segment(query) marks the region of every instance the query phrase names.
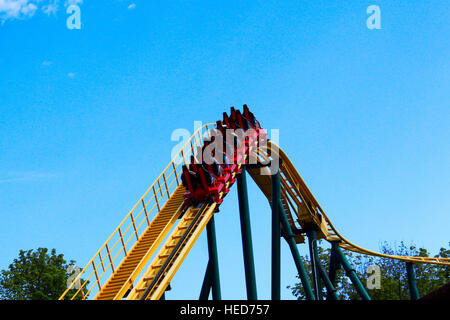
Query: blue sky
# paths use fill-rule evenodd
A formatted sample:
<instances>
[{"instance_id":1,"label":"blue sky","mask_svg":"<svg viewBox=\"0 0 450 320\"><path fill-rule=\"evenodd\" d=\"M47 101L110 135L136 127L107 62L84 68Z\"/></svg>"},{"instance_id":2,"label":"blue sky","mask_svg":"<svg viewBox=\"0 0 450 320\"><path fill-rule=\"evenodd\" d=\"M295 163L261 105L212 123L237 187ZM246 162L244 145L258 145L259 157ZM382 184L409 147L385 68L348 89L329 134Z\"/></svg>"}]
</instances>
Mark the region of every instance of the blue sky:
<instances>
[{"instance_id":1,"label":"blue sky","mask_svg":"<svg viewBox=\"0 0 450 320\"><path fill-rule=\"evenodd\" d=\"M5 269L21 250L42 247L54 248L81 266L87 262L170 160L171 151L176 142L169 141L172 131L178 128L192 129L194 120L213 122L232 105L248 104L264 127L280 129L280 143L336 227L350 240L369 249L378 250L381 241L414 243L435 252L449 243L450 207L449 131L450 71L450 7L447 1L188 1L77 1L81 11L81 30L69 30L66 26L66 1L0 0L0 239L0 268ZM228 195L216 219L223 298L245 298L245 292L236 189ZM259 298L270 298L270 212L268 204L252 181L249 185ZM168 298L197 298L207 261L206 237L202 236L175 277ZM286 245L282 247L282 287L293 283L296 272ZM366 8L374 3L381 8L381 30L368 30ZM283 288L282 298L291 299L289 291Z\"/></svg>"}]
</instances>

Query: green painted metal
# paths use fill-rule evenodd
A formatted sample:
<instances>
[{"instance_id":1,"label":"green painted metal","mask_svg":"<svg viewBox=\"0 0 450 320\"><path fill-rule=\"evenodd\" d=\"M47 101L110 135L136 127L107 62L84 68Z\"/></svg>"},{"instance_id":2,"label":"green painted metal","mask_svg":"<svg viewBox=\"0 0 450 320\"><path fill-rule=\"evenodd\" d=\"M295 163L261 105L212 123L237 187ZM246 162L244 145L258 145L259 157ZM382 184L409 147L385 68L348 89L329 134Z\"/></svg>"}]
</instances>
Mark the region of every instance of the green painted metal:
<instances>
[{"instance_id":1,"label":"green painted metal","mask_svg":"<svg viewBox=\"0 0 450 320\"><path fill-rule=\"evenodd\" d=\"M332 248L335 252L337 257L344 268L346 274L350 279L355 287L356 290L363 300L371 300L371 299L363 285L357 276L356 272L351 266L341 249L338 242L333 242L332 244Z\"/></svg>"},{"instance_id":2,"label":"green painted metal","mask_svg":"<svg viewBox=\"0 0 450 320\"><path fill-rule=\"evenodd\" d=\"M211 288L211 264L209 260L208 262L205 274L200 293L199 300L208 300Z\"/></svg>"},{"instance_id":3,"label":"green painted metal","mask_svg":"<svg viewBox=\"0 0 450 320\"><path fill-rule=\"evenodd\" d=\"M322 295L320 283L320 279L318 274L317 261L318 260L317 253L317 247L315 243L316 239L316 233L314 230L310 230L307 232L310 255L311 267L312 278L314 291L317 298L317 300L322 300Z\"/></svg>"},{"instance_id":4,"label":"green painted metal","mask_svg":"<svg viewBox=\"0 0 450 320\"><path fill-rule=\"evenodd\" d=\"M323 300L322 281L321 282L320 269L319 271L320 265L320 261L318 253L317 240L317 235L315 231L312 231L314 235L314 237L312 240L313 250L315 263L316 269L316 274L318 278L318 282L317 280L318 285L318 289L319 295L318 299L321 300Z\"/></svg>"},{"instance_id":5,"label":"green painted metal","mask_svg":"<svg viewBox=\"0 0 450 320\"><path fill-rule=\"evenodd\" d=\"M246 171L243 167L241 174L238 175L237 180L237 185L240 215L241 232L242 238L244 263L246 283L247 295L247 300L257 300L257 291L255 269L253 250L251 227L250 218L248 198L246 175Z\"/></svg>"},{"instance_id":6,"label":"green painted metal","mask_svg":"<svg viewBox=\"0 0 450 320\"><path fill-rule=\"evenodd\" d=\"M212 292L213 300L221 300L221 289L220 284L219 269L217 248L214 217L213 215L207 225L208 253L209 251L209 262L211 265L211 280Z\"/></svg>"},{"instance_id":7,"label":"green painted metal","mask_svg":"<svg viewBox=\"0 0 450 320\"><path fill-rule=\"evenodd\" d=\"M330 280L319 260L316 260L317 264L317 267L319 274L323 281L327 290L327 299L330 300L340 300L336 292L336 289L333 284Z\"/></svg>"},{"instance_id":8,"label":"green painted metal","mask_svg":"<svg viewBox=\"0 0 450 320\"><path fill-rule=\"evenodd\" d=\"M334 286L336 282L336 272L341 268L339 260L337 259L335 250L331 250L329 265L329 268L328 277L332 285ZM331 300L332 298L330 292L327 292L327 300ZM333 247L333 242L331 242L331 243ZM339 242L337 242L338 246Z\"/></svg>"},{"instance_id":9,"label":"green painted metal","mask_svg":"<svg viewBox=\"0 0 450 320\"><path fill-rule=\"evenodd\" d=\"M295 236L293 233L288 221L283 207L280 198L278 204L280 212L280 219L285 239L288 244L295 262L297 269L298 274L299 274L302 285L305 291L306 297L309 300L315 300L315 296L313 291L311 287L310 281L305 268L297 246L295 240Z\"/></svg>"},{"instance_id":10,"label":"green painted metal","mask_svg":"<svg viewBox=\"0 0 450 320\"><path fill-rule=\"evenodd\" d=\"M272 251L272 272L271 287L272 300L280 300L281 296L280 285L281 287L281 251L280 253L281 237L280 218L278 200L281 196L280 179L280 175L279 171L271 176L272 192L272 243L271 247Z\"/></svg>"},{"instance_id":11,"label":"green painted metal","mask_svg":"<svg viewBox=\"0 0 450 320\"><path fill-rule=\"evenodd\" d=\"M406 262L407 276L408 280L408 284L410 292L411 299L414 300L418 300L420 297L419 292L417 286L415 273L414 266L411 262Z\"/></svg>"},{"instance_id":12,"label":"green painted metal","mask_svg":"<svg viewBox=\"0 0 450 320\"><path fill-rule=\"evenodd\" d=\"M334 284L336 281L336 273L341 267L339 260L336 256L336 250L332 247L334 246L338 246L339 244L339 242L333 241L335 242L331 242L332 248L330 256L329 269L329 277L330 281Z\"/></svg>"}]
</instances>

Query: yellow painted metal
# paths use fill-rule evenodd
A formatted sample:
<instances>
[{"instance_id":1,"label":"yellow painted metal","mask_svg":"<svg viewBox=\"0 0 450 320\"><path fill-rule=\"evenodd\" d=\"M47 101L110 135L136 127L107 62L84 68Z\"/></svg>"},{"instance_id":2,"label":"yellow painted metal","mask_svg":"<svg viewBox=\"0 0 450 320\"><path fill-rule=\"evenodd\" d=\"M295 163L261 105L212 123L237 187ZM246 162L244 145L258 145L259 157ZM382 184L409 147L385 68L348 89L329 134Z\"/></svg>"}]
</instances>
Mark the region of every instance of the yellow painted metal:
<instances>
[{"instance_id":1,"label":"yellow painted metal","mask_svg":"<svg viewBox=\"0 0 450 320\"><path fill-rule=\"evenodd\" d=\"M197 147L202 145L204 136L209 134L209 129L214 127L214 124L207 124L196 131L190 139L150 187L120 224L59 299L73 299L79 294L84 300L98 288L95 299L121 299L144 269L145 265L175 224L180 214L184 188L180 186L181 165L174 160L180 156L185 160L197 152ZM276 157L281 158L280 169L281 193L282 203L293 231L311 227L318 227L318 238L324 238L330 241L339 241L342 248L363 254L395 259L415 263L429 263L450 265L450 258L411 257L387 255L368 250L351 243L338 232L318 203L288 157L275 143L268 141L266 146L262 145L256 151L256 156L267 162ZM158 254L128 296L127 299L137 299L143 294L152 280L152 276L156 274L170 256L175 247L178 251L166 265L163 275L150 291L146 299L159 299L217 208L217 204L210 204L200 213L193 208L188 209L167 240L162 246ZM270 173L268 167L247 170L271 204L271 188ZM202 214L194 227L184 236L188 229L190 220L195 214ZM297 231L296 239L297 243L304 242L304 237ZM82 286L78 289L73 288L82 278ZM66 297L71 289L77 291L73 295Z\"/></svg>"},{"instance_id":2,"label":"yellow painted metal","mask_svg":"<svg viewBox=\"0 0 450 320\"><path fill-rule=\"evenodd\" d=\"M280 171L281 193L281 200L285 212L292 230L296 236L296 243L304 243L306 238L297 232L301 227L298 223L297 219L293 218L293 213L296 213L296 207L301 205L301 202L289 187L285 178L283 165L281 163ZM272 200L271 171L267 168L253 168L248 170L249 174L264 194L268 200L271 206ZM267 152L267 148L259 148L258 153L259 157L266 161L271 159Z\"/></svg>"},{"instance_id":3,"label":"yellow painted metal","mask_svg":"<svg viewBox=\"0 0 450 320\"><path fill-rule=\"evenodd\" d=\"M163 294L171 280L198 238L215 212L217 205L215 202L207 205L201 213L198 208L190 207L185 214L169 238L162 247L154 260L150 265L135 287L130 293L126 299L131 300L140 299L159 271L164 265L166 261L167 265L162 276L152 289L145 300L158 300ZM197 214L200 214L200 218L192 228L188 230L190 224L194 219ZM222 191L218 197L223 198L224 194ZM230 182L227 182L226 188L230 188ZM167 260L172 254L173 257L171 261ZM237 173L232 173L234 179ZM242 167L239 164L238 168ZM177 252L172 251L177 249Z\"/></svg>"},{"instance_id":4,"label":"yellow painted metal","mask_svg":"<svg viewBox=\"0 0 450 320\"><path fill-rule=\"evenodd\" d=\"M70 286L66 289L59 299L75 299L78 295L84 299L91 295L97 296L102 289L114 275L118 270L118 268L124 259L131 260L129 256L132 249L150 226L157 215L172 196L175 191L180 184L180 178L182 171L181 164L188 161L192 151L195 155L198 146L202 146L205 135L209 133L210 128L214 128L215 124L206 124L197 130L181 149L140 199L104 243L74 280ZM136 270L138 271L143 266L138 266L134 269L129 267L129 276L134 276ZM184 160L180 162L176 161L180 156ZM75 287L81 280L81 284L80 288Z\"/></svg>"},{"instance_id":5,"label":"yellow painted metal","mask_svg":"<svg viewBox=\"0 0 450 320\"><path fill-rule=\"evenodd\" d=\"M198 208L189 208L171 235L139 281L127 297L128 300L140 299L145 292L152 283L155 277L160 271L162 267L166 266L165 270L161 271L162 275L150 290L149 294L144 298L147 300L158 300L165 291L170 281L182 263L197 239L213 215L217 206L216 202L207 205L201 213ZM201 214L200 218L193 227L192 229L188 229L196 214ZM226 188L230 188L230 182L227 181ZM222 191L218 197L223 198L224 194ZM232 178L235 178L236 173L232 173ZM166 260L171 256L173 257L171 261ZM242 165L239 163L238 168L240 169ZM248 158L247 154L243 157Z\"/></svg>"},{"instance_id":6,"label":"yellow painted metal","mask_svg":"<svg viewBox=\"0 0 450 320\"><path fill-rule=\"evenodd\" d=\"M294 203L304 203L297 208L290 206L297 215L299 223L304 227L308 227L310 223L314 223L320 230L318 236L326 239L329 241L340 241L340 247L361 254L399 260L404 262L437 264L442 265L450 265L450 258L421 257L415 256L408 256L388 255L366 249L359 246L351 242L341 235L334 226L329 218L325 213L288 157L281 148L271 141L268 141L267 147L258 149L259 155L266 160L272 157L268 154L278 156L281 161L280 170L280 178L282 182L282 194L284 188L290 196L293 194L287 190L291 188L297 196L297 201ZM260 169L253 169L252 178L255 174L255 182L259 185L260 178L255 170ZM267 180L260 187L266 195L269 191L267 188Z\"/></svg>"},{"instance_id":7,"label":"yellow painted metal","mask_svg":"<svg viewBox=\"0 0 450 320\"><path fill-rule=\"evenodd\" d=\"M130 251L128 255L122 260L116 271L109 279L94 299L97 300L120 300L131 286L150 258L172 227L180 215L183 202L184 186L178 186L176 190L157 215ZM133 270L130 275L130 270Z\"/></svg>"},{"instance_id":8,"label":"yellow painted metal","mask_svg":"<svg viewBox=\"0 0 450 320\"><path fill-rule=\"evenodd\" d=\"M182 218L177 227L175 227L171 235L158 253L155 258L137 284L128 295L127 299L132 300L141 299L143 295L159 272L163 272L152 288L146 298L148 300L157 300L162 296L171 280L198 238L201 233L204 229L214 213L217 203L213 203L201 208L189 208ZM194 220L197 215L200 215L198 219ZM193 227L189 229L189 226L194 223ZM161 270L162 266L166 269ZM168 260L171 256L172 260Z\"/></svg>"}]
</instances>

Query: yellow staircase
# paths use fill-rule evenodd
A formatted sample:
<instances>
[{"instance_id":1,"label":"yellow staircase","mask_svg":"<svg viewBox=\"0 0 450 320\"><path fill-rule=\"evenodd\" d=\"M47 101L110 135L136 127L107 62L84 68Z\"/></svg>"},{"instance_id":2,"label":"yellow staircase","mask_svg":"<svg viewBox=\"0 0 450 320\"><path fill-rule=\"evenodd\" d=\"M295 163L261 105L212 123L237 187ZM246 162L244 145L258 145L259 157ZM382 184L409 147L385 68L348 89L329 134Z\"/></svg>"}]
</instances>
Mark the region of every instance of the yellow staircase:
<instances>
[{"instance_id":1,"label":"yellow staircase","mask_svg":"<svg viewBox=\"0 0 450 320\"><path fill-rule=\"evenodd\" d=\"M140 275L149 261L180 217L184 200L183 195L185 190L181 183L182 163L187 162L191 154L195 156L205 139L211 136L210 128L215 128L215 124L206 124L194 132L193 136L189 139L150 187L105 242L62 294L59 300L70 299L85 299L92 297L97 300L115 300L122 299L133 288L133 284ZM209 213L206 222L212 217ZM182 224L188 221L181 219ZM189 215L189 209L184 218ZM197 238L199 233L194 233ZM205 220L202 220L202 227Z\"/></svg>"},{"instance_id":2,"label":"yellow staircase","mask_svg":"<svg viewBox=\"0 0 450 320\"><path fill-rule=\"evenodd\" d=\"M102 288L94 299L97 300L113 300L121 299L132 285L137 276L148 261L158 246L167 234L179 216L181 211L180 209L184 200L183 196L184 190L183 186L179 185L175 191L138 240L122 261L117 269Z\"/></svg>"},{"instance_id":3,"label":"yellow staircase","mask_svg":"<svg viewBox=\"0 0 450 320\"><path fill-rule=\"evenodd\" d=\"M130 300L138 300L142 299L151 300L157 300L162 296L171 280L201 233L204 229L213 215L217 204L214 203L210 204L205 204L199 208L189 208L182 218L182 219L174 230L140 280L127 297Z\"/></svg>"}]
</instances>

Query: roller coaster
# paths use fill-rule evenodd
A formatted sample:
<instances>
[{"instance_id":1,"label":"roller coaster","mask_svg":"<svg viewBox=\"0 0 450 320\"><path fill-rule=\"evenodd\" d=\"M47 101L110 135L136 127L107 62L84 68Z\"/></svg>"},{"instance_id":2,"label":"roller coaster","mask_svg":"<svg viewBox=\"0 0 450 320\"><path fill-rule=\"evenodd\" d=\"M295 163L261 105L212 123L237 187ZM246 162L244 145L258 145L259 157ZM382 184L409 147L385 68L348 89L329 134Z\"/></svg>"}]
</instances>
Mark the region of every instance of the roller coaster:
<instances>
[{"instance_id":1,"label":"roller coaster","mask_svg":"<svg viewBox=\"0 0 450 320\"><path fill-rule=\"evenodd\" d=\"M450 265L450 258L388 255L365 249L349 241L341 235L321 207L284 151L275 143L268 138L266 131L245 104L242 112L232 107L229 115L224 111L222 120L202 126L191 137L76 277L61 296L60 300L87 299L92 297L96 300L164 300L171 281L202 232L206 229L207 234L209 259L199 298L204 301L212 293L212 299L221 300L221 294L214 217L233 185L237 183L247 295L249 300L257 300L256 284L246 178L247 172L266 197L272 210L271 243L271 299L280 300L280 245L282 237L288 244L307 299L312 300L322 300L322 286L326 287L326 299L338 300L335 283L337 270L343 268L362 300L370 300L370 296L347 259L344 250L366 255L398 260L405 263L411 299L420 299L415 279L414 264L419 263ZM320 263L318 257L317 242L321 238L331 244L330 264L328 272ZM310 252L311 274L307 273L297 245L307 242Z\"/></svg>"}]
</instances>

